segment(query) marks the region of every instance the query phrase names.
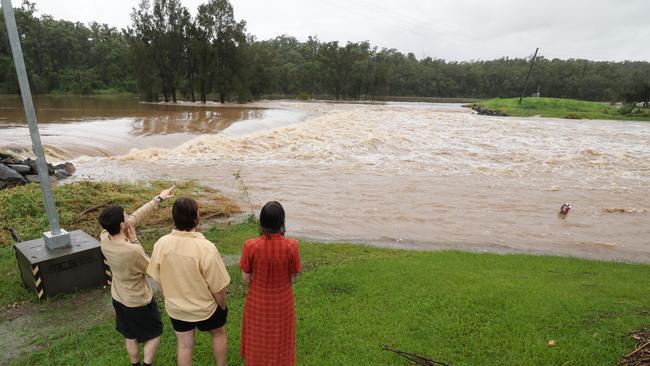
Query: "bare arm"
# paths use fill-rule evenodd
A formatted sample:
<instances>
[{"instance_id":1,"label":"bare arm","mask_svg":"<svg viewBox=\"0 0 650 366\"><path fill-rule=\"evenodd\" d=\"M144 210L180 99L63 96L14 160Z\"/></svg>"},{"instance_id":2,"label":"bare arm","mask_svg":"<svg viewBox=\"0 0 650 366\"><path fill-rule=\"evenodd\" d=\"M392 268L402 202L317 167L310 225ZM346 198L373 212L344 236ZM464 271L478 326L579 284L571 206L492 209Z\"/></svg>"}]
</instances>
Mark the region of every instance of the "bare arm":
<instances>
[{"instance_id":1,"label":"bare arm","mask_svg":"<svg viewBox=\"0 0 650 366\"><path fill-rule=\"evenodd\" d=\"M242 272L242 276L243 282L247 285L249 285L252 277L252 275L251 273L247 273L243 271Z\"/></svg>"},{"instance_id":2,"label":"bare arm","mask_svg":"<svg viewBox=\"0 0 650 366\"><path fill-rule=\"evenodd\" d=\"M226 292L225 288L213 295L217 303L222 309L226 309Z\"/></svg>"},{"instance_id":3,"label":"bare arm","mask_svg":"<svg viewBox=\"0 0 650 366\"><path fill-rule=\"evenodd\" d=\"M291 276L291 280L292 284L295 283L299 275L299 273L293 273Z\"/></svg>"}]
</instances>

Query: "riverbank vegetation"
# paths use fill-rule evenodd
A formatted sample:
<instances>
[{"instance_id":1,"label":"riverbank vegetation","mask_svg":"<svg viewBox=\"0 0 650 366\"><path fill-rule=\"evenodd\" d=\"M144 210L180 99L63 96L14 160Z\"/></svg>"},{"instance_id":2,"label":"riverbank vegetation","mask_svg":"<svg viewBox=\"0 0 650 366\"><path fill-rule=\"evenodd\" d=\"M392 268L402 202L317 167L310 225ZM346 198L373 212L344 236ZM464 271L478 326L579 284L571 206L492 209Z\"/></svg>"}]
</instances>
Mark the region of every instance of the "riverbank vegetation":
<instances>
[{"instance_id":1,"label":"riverbank vegetation","mask_svg":"<svg viewBox=\"0 0 650 366\"><path fill-rule=\"evenodd\" d=\"M650 121L650 110L633 104L617 105L606 103L556 98L540 98L532 97L523 99L521 104L519 104L519 98L496 98L479 103L483 106L495 111L511 116L537 116L555 118L580 119L621 120L629 120Z\"/></svg>"},{"instance_id":2,"label":"riverbank vegetation","mask_svg":"<svg viewBox=\"0 0 650 366\"><path fill-rule=\"evenodd\" d=\"M650 276L650 267L646 265L590 261L571 258L467 253L454 251L424 252L375 248L362 245L330 244L300 241L304 270L295 287L298 323L298 358L301 365L351 365L406 364L401 358L381 349L386 345L457 365L481 365L614 364L633 348L634 342L627 334L650 323L650 285L637 279ZM50 364L118 364L128 362L122 341L115 329L109 289L96 289L62 296L40 303L20 285L11 245L4 243L0 249L0 348L7 350L0 362L12 365ZM228 290L229 312L229 364L241 364L238 353L242 311L246 288L235 264L244 241L257 235L257 224L253 219L237 224L207 224L204 233L224 255L233 281ZM83 211L113 200L131 210L170 183L156 182L150 184L76 183L56 187L56 195L62 217L85 217ZM46 226L36 205L40 199L39 189L12 188L21 201L2 201L2 208L27 205L30 211L10 210L2 220L37 222L28 232L22 231L26 238L37 237ZM156 238L171 229L167 202L165 209L142 225L138 231L146 251L150 252ZM168 318L164 316L165 328L157 364L174 364L175 340ZM222 195L191 182L177 185L179 194L203 195L229 207ZM208 336L199 334L194 361L200 364L212 363ZM98 231L92 224L98 213L94 210L87 221L67 221L66 228L83 228L94 234ZM67 198L75 195L76 205Z\"/></svg>"},{"instance_id":3,"label":"riverbank vegetation","mask_svg":"<svg viewBox=\"0 0 650 366\"><path fill-rule=\"evenodd\" d=\"M245 101L275 94L303 99L317 97L351 100L399 97L479 98L510 97L519 95L528 67L526 58L504 58L486 61L445 61L434 56L418 58L414 55L361 42L342 43L321 41L315 36L302 41L288 35L261 41L247 31L245 20L236 20L232 7L228 0L207 0L197 8L196 17L178 0L153 0L144 2L132 10L132 24L126 29L117 29L104 24L93 23L86 25L34 14L36 4L27 2L16 11L18 27L23 36L23 48L34 93L71 93L86 94L114 91L139 93L145 101L205 100L214 95L216 100L232 100ZM600 62L581 59L548 59L542 56L537 61L529 82L531 92L539 90L544 96L602 101L650 101L650 62ZM18 93L18 88L3 21L0 16L0 93Z\"/></svg>"}]
</instances>

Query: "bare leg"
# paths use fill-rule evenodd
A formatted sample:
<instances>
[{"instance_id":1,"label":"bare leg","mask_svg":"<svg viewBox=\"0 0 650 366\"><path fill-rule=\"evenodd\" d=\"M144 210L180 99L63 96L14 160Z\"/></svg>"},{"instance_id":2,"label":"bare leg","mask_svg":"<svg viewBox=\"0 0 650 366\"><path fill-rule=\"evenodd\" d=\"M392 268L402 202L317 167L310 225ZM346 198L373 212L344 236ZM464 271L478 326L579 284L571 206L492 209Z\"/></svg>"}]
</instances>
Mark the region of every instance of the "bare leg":
<instances>
[{"instance_id":1,"label":"bare leg","mask_svg":"<svg viewBox=\"0 0 650 366\"><path fill-rule=\"evenodd\" d=\"M144 363L151 364L153 363L155 356L156 351L160 343L160 337L157 337L152 339L145 342L144 345L144 352L143 359Z\"/></svg>"},{"instance_id":2,"label":"bare leg","mask_svg":"<svg viewBox=\"0 0 650 366\"><path fill-rule=\"evenodd\" d=\"M225 329L225 326L220 327L209 331L212 338L211 344L213 353L217 366L226 366L227 358L227 338Z\"/></svg>"},{"instance_id":3,"label":"bare leg","mask_svg":"<svg viewBox=\"0 0 650 366\"><path fill-rule=\"evenodd\" d=\"M194 345L195 339L195 330L184 332L176 332L177 342L177 360L178 366L192 366L192 353Z\"/></svg>"},{"instance_id":4,"label":"bare leg","mask_svg":"<svg viewBox=\"0 0 650 366\"><path fill-rule=\"evenodd\" d=\"M128 355L132 364L134 363L138 363L139 361L139 345L136 339L125 339L125 344Z\"/></svg>"}]
</instances>

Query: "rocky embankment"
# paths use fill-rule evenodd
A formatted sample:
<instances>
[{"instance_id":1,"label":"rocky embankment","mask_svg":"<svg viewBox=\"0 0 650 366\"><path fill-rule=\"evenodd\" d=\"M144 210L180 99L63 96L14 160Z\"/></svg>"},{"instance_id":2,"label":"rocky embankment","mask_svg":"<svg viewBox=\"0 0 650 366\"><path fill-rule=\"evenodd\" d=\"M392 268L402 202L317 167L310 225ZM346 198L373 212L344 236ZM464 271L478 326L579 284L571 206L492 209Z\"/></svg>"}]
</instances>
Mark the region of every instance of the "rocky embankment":
<instances>
[{"instance_id":1,"label":"rocky embankment","mask_svg":"<svg viewBox=\"0 0 650 366\"><path fill-rule=\"evenodd\" d=\"M10 155L0 154L0 189L3 189L32 182L39 182L36 166L36 161L30 158L22 160ZM73 164L69 162L56 165L48 164L48 169L50 180L53 183L71 176L75 173L75 168Z\"/></svg>"},{"instance_id":2,"label":"rocky embankment","mask_svg":"<svg viewBox=\"0 0 650 366\"><path fill-rule=\"evenodd\" d=\"M479 104L471 104L469 105L465 105L465 107L468 107L472 109L477 112L477 114L481 115L496 116L506 116L508 115L498 110L493 110Z\"/></svg>"}]
</instances>

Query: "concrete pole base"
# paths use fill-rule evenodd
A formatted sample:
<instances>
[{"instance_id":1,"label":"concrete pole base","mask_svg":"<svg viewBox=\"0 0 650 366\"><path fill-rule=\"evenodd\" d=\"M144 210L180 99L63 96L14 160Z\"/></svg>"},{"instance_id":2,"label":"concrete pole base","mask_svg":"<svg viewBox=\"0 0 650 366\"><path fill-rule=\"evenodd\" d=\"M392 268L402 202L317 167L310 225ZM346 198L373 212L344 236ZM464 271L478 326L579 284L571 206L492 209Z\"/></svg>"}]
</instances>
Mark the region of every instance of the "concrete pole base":
<instances>
[{"instance_id":1,"label":"concrete pole base","mask_svg":"<svg viewBox=\"0 0 650 366\"><path fill-rule=\"evenodd\" d=\"M43 233L43 239L46 247L51 250L56 249L70 247L71 243L70 235L65 229L61 229L59 234L55 235L50 231Z\"/></svg>"}]
</instances>

